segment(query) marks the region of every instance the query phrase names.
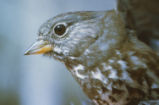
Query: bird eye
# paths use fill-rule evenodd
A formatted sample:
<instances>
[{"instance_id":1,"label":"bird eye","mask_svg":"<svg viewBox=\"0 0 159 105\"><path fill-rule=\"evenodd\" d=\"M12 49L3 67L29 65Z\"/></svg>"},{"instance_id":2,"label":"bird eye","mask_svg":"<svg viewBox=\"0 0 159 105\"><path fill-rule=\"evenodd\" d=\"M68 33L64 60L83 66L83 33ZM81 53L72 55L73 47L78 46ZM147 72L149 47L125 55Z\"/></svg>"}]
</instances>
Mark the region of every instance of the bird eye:
<instances>
[{"instance_id":1,"label":"bird eye","mask_svg":"<svg viewBox=\"0 0 159 105\"><path fill-rule=\"evenodd\" d=\"M66 26L63 24L58 24L60 25L56 25L54 29L54 33L58 35L58 36L62 36L66 31Z\"/></svg>"}]
</instances>

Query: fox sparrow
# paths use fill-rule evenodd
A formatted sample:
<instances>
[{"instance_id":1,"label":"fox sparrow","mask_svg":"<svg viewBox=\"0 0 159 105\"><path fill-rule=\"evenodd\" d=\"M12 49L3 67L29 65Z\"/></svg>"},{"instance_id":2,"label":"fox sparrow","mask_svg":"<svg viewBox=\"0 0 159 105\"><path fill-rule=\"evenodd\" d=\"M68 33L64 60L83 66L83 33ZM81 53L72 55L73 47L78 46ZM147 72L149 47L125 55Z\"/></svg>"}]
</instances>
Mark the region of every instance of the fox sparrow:
<instances>
[{"instance_id":1,"label":"fox sparrow","mask_svg":"<svg viewBox=\"0 0 159 105\"><path fill-rule=\"evenodd\" d=\"M97 105L137 105L139 101L148 100L154 100L159 98L159 56L150 48L135 37L135 31L129 30L128 32L125 28L125 26L120 16L114 9L109 11L101 11L95 12L91 11L81 12L71 12L59 15L49 20L41 26L39 32L37 41L26 51L25 55L36 54L43 54L47 56L53 57L58 60L64 63L73 76L77 81L80 85L83 90L93 102Z\"/></svg>"}]
</instances>

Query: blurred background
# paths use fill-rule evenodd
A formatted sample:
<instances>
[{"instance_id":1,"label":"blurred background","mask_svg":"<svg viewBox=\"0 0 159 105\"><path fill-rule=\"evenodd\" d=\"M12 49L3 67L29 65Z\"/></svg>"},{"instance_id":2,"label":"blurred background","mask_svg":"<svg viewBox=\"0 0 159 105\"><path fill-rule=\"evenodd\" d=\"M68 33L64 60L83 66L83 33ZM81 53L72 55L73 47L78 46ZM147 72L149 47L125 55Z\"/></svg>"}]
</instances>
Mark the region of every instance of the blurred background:
<instances>
[{"instance_id":1,"label":"blurred background","mask_svg":"<svg viewBox=\"0 0 159 105\"><path fill-rule=\"evenodd\" d=\"M71 11L83 11L88 10L95 11L112 9L116 7L116 0L0 0L0 8L1 6L0 13L0 105L91 105L90 101L84 94L78 85L67 70L63 64L53 59L52 59L38 55L36 56L24 56L25 50L35 41L37 34L38 28L39 30L40 25L48 19L58 14Z\"/></svg>"}]
</instances>

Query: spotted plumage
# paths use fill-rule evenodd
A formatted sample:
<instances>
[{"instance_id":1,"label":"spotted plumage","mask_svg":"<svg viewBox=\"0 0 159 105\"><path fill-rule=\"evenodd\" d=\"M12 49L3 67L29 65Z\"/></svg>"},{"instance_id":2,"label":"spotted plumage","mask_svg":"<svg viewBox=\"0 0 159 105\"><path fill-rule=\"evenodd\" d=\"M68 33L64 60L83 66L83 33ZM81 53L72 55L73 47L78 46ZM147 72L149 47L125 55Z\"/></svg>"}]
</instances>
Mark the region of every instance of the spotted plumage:
<instances>
[{"instance_id":1,"label":"spotted plumage","mask_svg":"<svg viewBox=\"0 0 159 105\"><path fill-rule=\"evenodd\" d=\"M32 46L26 54L42 54L53 57L58 60L62 61L66 66L70 72L80 85L83 90L90 99L97 105L136 105L139 101L143 100L158 99L159 97L159 56L150 48L140 41L135 37L135 31L131 30L128 33L123 22L119 15L116 11L112 10L111 11L93 12L74 12L62 14L55 17L49 20L41 26L38 38L37 43Z\"/></svg>"}]
</instances>

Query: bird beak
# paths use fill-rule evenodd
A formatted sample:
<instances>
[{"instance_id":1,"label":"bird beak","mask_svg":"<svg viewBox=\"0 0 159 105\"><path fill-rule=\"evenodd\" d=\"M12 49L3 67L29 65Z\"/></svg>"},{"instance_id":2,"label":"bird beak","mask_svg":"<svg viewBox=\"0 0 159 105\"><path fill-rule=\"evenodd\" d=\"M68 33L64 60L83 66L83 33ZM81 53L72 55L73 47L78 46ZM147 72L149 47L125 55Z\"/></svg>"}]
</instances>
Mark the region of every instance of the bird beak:
<instances>
[{"instance_id":1,"label":"bird beak","mask_svg":"<svg viewBox=\"0 0 159 105\"><path fill-rule=\"evenodd\" d=\"M43 54L51 51L52 50L52 46L46 41L40 40L38 41L37 41L26 51L24 55L31 55L36 54L34 55L39 54Z\"/></svg>"}]
</instances>

